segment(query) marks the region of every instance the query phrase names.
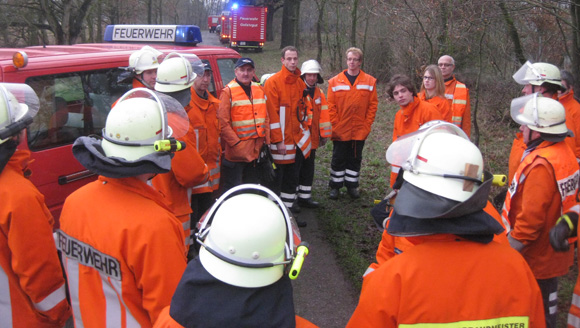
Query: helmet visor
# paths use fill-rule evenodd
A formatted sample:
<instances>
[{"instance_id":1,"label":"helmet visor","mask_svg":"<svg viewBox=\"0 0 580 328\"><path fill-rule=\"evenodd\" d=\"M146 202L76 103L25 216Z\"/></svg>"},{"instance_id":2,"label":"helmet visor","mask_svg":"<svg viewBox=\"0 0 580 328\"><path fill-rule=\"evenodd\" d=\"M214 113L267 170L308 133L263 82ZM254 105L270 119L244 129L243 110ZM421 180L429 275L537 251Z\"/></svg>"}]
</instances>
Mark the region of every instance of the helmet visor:
<instances>
[{"instance_id":1,"label":"helmet visor","mask_svg":"<svg viewBox=\"0 0 580 328\"><path fill-rule=\"evenodd\" d=\"M538 93L532 94L516 98L512 100L510 108L510 113L513 120L520 125L524 125L539 126L538 111L538 103L537 99L542 96ZM531 101L530 105L532 109L531 114L529 110L526 112L525 110L526 104Z\"/></svg>"},{"instance_id":2,"label":"helmet visor","mask_svg":"<svg viewBox=\"0 0 580 328\"><path fill-rule=\"evenodd\" d=\"M512 76L515 81L519 84L524 85L530 84L530 82L541 81L543 80L543 78L539 71L533 67L532 62L528 61L523 64L517 72Z\"/></svg>"},{"instance_id":3,"label":"helmet visor","mask_svg":"<svg viewBox=\"0 0 580 328\"><path fill-rule=\"evenodd\" d=\"M435 120L423 124L417 131L401 136L388 147L386 154L386 161L392 165L401 167L406 163L412 165L416 159L419 148L426 136L435 133L445 133L457 135L466 139L469 140L469 138L462 129L453 124L443 121Z\"/></svg>"},{"instance_id":4,"label":"helmet visor","mask_svg":"<svg viewBox=\"0 0 580 328\"><path fill-rule=\"evenodd\" d=\"M37 95L31 87L22 83L0 83L0 101L4 102L0 108L6 107L8 120L5 122L0 122L0 127L4 127L12 123L20 121L26 118L33 118L38 113L40 105Z\"/></svg>"},{"instance_id":5,"label":"helmet visor","mask_svg":"<svg viewBox=\"0 0 580 328\"><path fill-rule=\"evenodd\" d=\"M181 138L186 134L189 128L189 119L183 107L177 100L170 96L144 88L137 88L129 91L123 97L119 99L118 104L128 99L135 98L145 98L154 100L159 104L159 108L161 112L161 117L163 121L162 128L162 138Z\"/></svg>"}]
</instances>

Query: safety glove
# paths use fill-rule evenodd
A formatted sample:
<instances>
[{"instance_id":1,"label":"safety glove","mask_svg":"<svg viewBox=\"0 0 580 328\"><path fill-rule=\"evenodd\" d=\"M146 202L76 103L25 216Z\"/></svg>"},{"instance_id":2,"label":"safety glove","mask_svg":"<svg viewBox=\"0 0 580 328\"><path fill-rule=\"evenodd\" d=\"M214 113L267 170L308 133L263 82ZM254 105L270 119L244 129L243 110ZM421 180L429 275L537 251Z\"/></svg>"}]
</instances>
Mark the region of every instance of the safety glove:
<instances>
[{"instance_id":1,"label":"safety glove","mask_svg":"<svg viewBox=\"0 0 580 328\"><path fill-rule=\"evenodd\" d=\"M578 224L578 214L572 212L568 212L563 215L557 220L556 224L550 231L550 242L554 250L560 252L564 252L570 250L570 244L576 241L577 230L576 228Z\"/></svg>"}]
</instances>

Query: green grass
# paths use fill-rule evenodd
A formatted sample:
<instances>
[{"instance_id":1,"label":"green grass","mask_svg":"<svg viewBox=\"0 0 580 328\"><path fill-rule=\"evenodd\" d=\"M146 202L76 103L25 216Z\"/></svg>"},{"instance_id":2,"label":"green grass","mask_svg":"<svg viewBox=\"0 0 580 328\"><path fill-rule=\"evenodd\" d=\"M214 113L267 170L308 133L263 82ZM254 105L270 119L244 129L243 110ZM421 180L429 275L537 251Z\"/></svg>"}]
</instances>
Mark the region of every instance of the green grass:
<instances>
[{"instance_id":1,"label":"green grass","mask_svg":"<svg viewBox=\"0 0 580 328\"><path fill-rule=\"evenodd\" d=\"M332 153L332 142L328 143L317 151L315 180L313 187L313 197L321 202L323 208L317 209L317 217L327 239L334 249L343 271L354 286L360 291L362 284L362 275L370 263L375 261L375 253L382 234L375 226L370 215L375 199L382 199L388 190L390 170L385 159L385 152L391 142L393 121L398 106L388 101L385 95L385 84L379 84L377 88L379 96L379 107L372 130L365 144L360 182L361 199L351 200L346 194L342 194L338 202L327 199L330 164ZM517 129L508 119L498 122L490 116L483 105L478 115L480 131L479 147L482 152L486 169L495 174L508 174L507 169L512 140ZM255 53L241 54L254 59L257 65L256 74L259 78L262 74L277 72L281 66L278 43L267 43L263 53ZM565 327L573 289L578 275L578 268L576 262L569 274L560 279L559 290L559 310L558 327ZM506 193L507 187L493 187L490 196L491 200ZM300 63L315 56L315 51L304 50L300 55ZM339 72L323 72L326 80ZM320 87L326 93L327 83ZM501 201L493 203L501 208ZM506 114L509 108L505 108Z\"/></svg>"}]
</instances>

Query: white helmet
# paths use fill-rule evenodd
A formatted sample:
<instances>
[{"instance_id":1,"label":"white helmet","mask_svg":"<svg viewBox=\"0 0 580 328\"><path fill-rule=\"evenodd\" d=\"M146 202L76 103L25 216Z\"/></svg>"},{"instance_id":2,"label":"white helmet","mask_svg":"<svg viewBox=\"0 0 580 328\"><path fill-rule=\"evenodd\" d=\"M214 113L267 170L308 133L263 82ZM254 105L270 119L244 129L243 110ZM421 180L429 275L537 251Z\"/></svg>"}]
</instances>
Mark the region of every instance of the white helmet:
<instances>
[{"instance_id":1,"label":"white helmet","mask_svg":"<svg viewBox=\"0 0 580 328\"><path fill-rule=\"evenodd\" d=\"M317 83L320 84L324 83L324 81L321 75L322 73L322 69L320 65L316 60L312 59L308 60L303 63L300 70L303 78L306 73L317 74L318 74L318 78Z\"/></svg>"},{"instance_id":2,"label":"white helmet","mask_svg":"<svg viewBox=\"0 0 580 328\"><path fill-rule=\"evenodd\" d=\"M32 88L26 84L6 83L0 83L0 144L6 142L8 138L18 134L22 130L32 123L34 117L37 113L40 107L38 97Z\"/></svg>"},{"instance_id":3,"label":"white helmet","mask_svg":"<svg viewBox=\"0 0 580 328\"><path fill-rule=\"evenodd\" d=\"M186 134L189 125L187 115L182 106L172 97L155 92L145 88L137 88L129 91L121 97L108 114L105 127L102 132L102 147L107 157L118 157L130 161L135 161L142 157L155 152L155 142L171 138L178 138Z\"/></svg>"},{"instance_id":4,"label":"white helmet","mask_svg":"<svg viewBox=\"0 0 580 328\"><path fill-rule=\"evenodd\" d=\"M528 61L513 75L513 78L518 84L525 85L529 84L539 86L544 83L548 83L557 85L564 88L561 82L561 77L560 70L554 65L547 63L532 63Z\"/></svg>"},{"instance_id":5,"label":"white helmet","mask_svg":"<svg viewBox=\"0 0 580 328\"><path fill-rule=\"evenodd\" d=\"M197 242L202 245L199 256L202 264L207 271L217 279L228 284L240 287L262 287L272 284L280 279L284 273L285 266L291 263L295 254L295 242L300 241L299 231L281 200L267 188L257 185L245 184L231 189L218 199L209 211L197 235Z\"/></svg>"},{"instance_id":6,"label":"white helmet","mask_svg":"<svg viewBox=\"0 0 580 328\"><path fill-rule=\"evenodd\" d=\"M155 89L156 91L165 92L174 92L183 90L191 87L196 79L197 75L194 71L191 63L184 55L176 53L169 53L167 56L158 68ZM202 67L201 73L203 74L203 65L200 60Z\"/></svg>"},{"instance_id":7,"label":"white helmet","mask_svg":"<svg viewBox=\"0 0 580 328\"><path fill-rule=\"evenodd\" d=\"M403 177L407 182L425 191L459 202L463 202L473 195L482 183L483 173L483 159L480 151L474 144L470 142L465 133L461 133L458 129L453 129L454 125L446 122L441 122L426 128L419 130L414 133L400 137L387 149L387 160L392 164L400 166L405 170Z\"/></svg>"},{"instance_id":8,"label":"white helmet","mask_svg":"<svg viewBox=\"0 0 580 328\"><path fill-rule=\"evenodd\" d=\"M133 52L129 58L129 67L127 68L134 70L136 74L141 74L145 71L158 68L160 64L159 63L159 58L162 54L162 52L153 48L149 46L144 46L143 48L137 51Z\"/></svg>"},{"instance_id":9,"label":"white helmet","mask_svg":"<svg viewBox=\"0 0 580 328\"><path fill-rule=\"evenodd\" d=\"M274 75L274 73L266 73L268 74L263 74L260 79L260 85L264 86L265 83L267 79Z\"/></svg>"},{"instance_id":10,"label":"white helmet","mask_svg":"<svg viewBox=\"0 0 580 328\"><path fill-rule=\"evenodd\" d=\"M568 132L566 124L566 115L565 110L562 104L556 100L542 96L538 93L537 93L513 99L511 105L511 116L514 121L522 125L526 125L529 129L543 133L554 134L564 134Z\"/></svg>"}]
</instances>

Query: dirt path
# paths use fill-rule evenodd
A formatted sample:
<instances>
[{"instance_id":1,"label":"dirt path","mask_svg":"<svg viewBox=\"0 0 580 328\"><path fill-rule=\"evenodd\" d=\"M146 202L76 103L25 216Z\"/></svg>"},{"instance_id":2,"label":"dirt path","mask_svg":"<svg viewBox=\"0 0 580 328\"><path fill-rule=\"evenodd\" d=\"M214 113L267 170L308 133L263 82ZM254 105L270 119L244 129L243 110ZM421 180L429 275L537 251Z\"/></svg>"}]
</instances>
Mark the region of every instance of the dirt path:
<instances>
[{"instance_id":1,"label":"dirt path","mask_svg":"<svg viewBox=\"0 0 580 328\"><path fill-rule=\"evenodd\" d=\"M334 328L345 327L358 302L358 294L346 279L337 263L335 253L324 238L323 232L319 229L318 222L315 216L315 211L305 209L299 214L300 220L308 221L308 226L301 229L302 240L310 243L310 253L297 280L293 282L296 314L305 318L322 328Z\"/></svg>"}]
</instances>

